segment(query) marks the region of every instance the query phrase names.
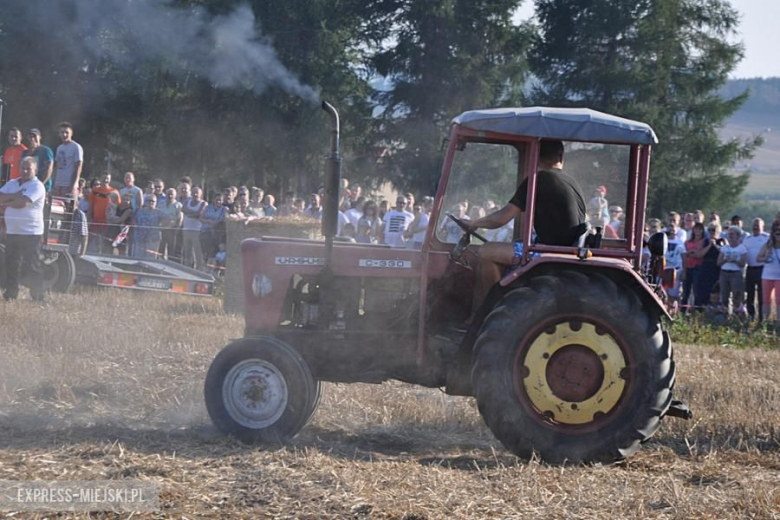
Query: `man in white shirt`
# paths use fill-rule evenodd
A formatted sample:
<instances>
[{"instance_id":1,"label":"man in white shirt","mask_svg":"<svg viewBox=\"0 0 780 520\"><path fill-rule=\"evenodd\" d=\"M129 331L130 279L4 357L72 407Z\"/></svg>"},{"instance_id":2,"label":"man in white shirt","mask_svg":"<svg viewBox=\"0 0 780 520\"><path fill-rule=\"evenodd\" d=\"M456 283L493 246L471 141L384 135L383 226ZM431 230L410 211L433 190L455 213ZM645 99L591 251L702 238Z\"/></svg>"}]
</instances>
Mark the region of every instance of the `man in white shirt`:
<instances>
[{"instance_id":1,"label":"man in white shirt","mask_svg":"<svg viewBox=\"0 0 780 520\"><path fill-rule=\"evenodd\" d=\"M748 254L747 261L747 269L745 281L746 285L747 301L747 309L751 320L755 319L756 307L758 308L759 323L763 321L762 303L762 276L764 264L757 260L758 255L762 248L769 241L769 235L764 232L764 221L760 218L755 218L752 223L752 234L744 237L742 242L747 249ZM756 306L755 301L756 295L758 298L758 306Z\"/></svg>"},{"instance_id":2,"label":"man in white shirt","mask_svg":"<svg viewBox=\"0 0 780 520\"><path fill-rule=\"evenodd\" d=\"M666 269L674 269L676 273L675 276L675 282L673 286L666 289L669 300L670 307L676 308L679 304L681 274L683 266L683 254L685 250L684 242L680 240L677 234L678 229L673 226L670 220L670 225L666 232L668 240L668 245L665 257L666 261Z\"/></svg>"},{"instance_id":3,"label":"man in white shirt","mask_svg":"<svg viewBox=\"0 0 780 520\"><path fill-rule=\"evenodd\" d=\"M83 149L79 144L72 140L73 132L73 128L70 123L64 122L60 124L59 132L62 143L57 147L55 155L55 178L52 193L55 196L77 199L77 192L76 188L81 174L83 162Z\"/></svg>"},{"instance_id":4,"label":"man in white shirt","mask_svg":"<svg viewBox=\"0 0 780 520\"><path fill-rule=\"evenodd\" d=\"M133 214L134 215L144 206L143 194L143 190L134 184L135 182L135 176L133 172L126 172L124 176L124 186L120 189L120 193L122 200L130 200Z\"/></svg>"},{"instance_id":5,"label":"man in white shirt","mask_svg":"<svg viewBox=\"0 0 780 520\"><path fill-rule=\"evenodd\" d=\"M360 196L355 200L351 202L351 208L344 212L354 230L357 230L358 226L358 222L363 215L363 207L365 203L365 197Z\"/></svg>"},{"instance_id":6,"label":"man in white shirt","mask_svg":"<svg viewBox=\"0 0 780 520\"><path fill-rule=\"evenodd\" d=\"M675 236L680 242L684 244L687 239L687 232L680 227L680 217L679 213L673 211L669 213L667 223L668 221L668 226L662 231L666 232L670 229L674 230Z\"/></svg>"},{"instance_id":7,"label":"man in white shirt","mask_svg":"<svg viewBox=\"0 0 780 520\"><path fill-rule=\"evenodd\" d=\"M406 246L404 235L409 226L414 220L414 215L406 209L408 202L407 198L400 194L397 199L397 203L395 208L387 212L384 217L384 238L385 244L395 248L405 248Z\"/></svg>"},{"instance_id":8,"label":"man in white shirt","mask_svg":"<svg viewBox=\"0 0 780 520\"><path fill-rule=\"evenodd\" d=\"M337 236L344 237L353 237L354 239L355 233L354 229L352 226L350 221L345 212L338 211L337 222Z\"/></svg>"},{"instance_id":9,"label":"man in white shirt","mask_svg":"<svg viewBox=\"0 0 780 520\"><path fill-rule=\"evenodd\" d=\"M6 301L18 298L19 284L23 271L29 281L31 298L38 301L43 300L43 276L38 254L44 229L43 213L45 198L45 188L37 177L37 160L33 157L27 157L22 160L20 177L5 184L0 190L0 205L5 207L5 218L7 229L4 260L6 277L5 290L3 296Z\"/></svg>"},{"instance_id":10,"label":"man in white shirt","mask_svg":"<svg viewBox=\"0 0 780 520\"><path fill-rule=\"evenodd\" d=\"M407 240L407 246L412 249L421 250L430 221L430 214L432 210L434 199L430 196L423 196L420 212L416 215L414 220L405 233L405 237Z\"/></svg>"}]
</instances>

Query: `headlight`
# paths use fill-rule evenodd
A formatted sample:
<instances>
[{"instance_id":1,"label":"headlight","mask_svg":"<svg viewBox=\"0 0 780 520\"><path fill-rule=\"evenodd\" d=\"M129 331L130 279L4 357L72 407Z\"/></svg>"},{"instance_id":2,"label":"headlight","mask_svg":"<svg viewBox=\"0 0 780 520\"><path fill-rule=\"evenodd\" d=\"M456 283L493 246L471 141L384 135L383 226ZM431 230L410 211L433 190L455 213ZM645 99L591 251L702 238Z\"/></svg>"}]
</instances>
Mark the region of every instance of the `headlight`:
<instances>
[{"instance_id":1,"label":"headlight","mask_svg":"<svg viewBox=\"0 0 780 520\"><path fill-rule=\"evenodd\" d=\"M259 298L263 298L269 295L272 291L272 283L270 279L264 275L260 274L256 274L253 279L252 284L252 291L255 297Z\"/></svg>"}]
</instances>

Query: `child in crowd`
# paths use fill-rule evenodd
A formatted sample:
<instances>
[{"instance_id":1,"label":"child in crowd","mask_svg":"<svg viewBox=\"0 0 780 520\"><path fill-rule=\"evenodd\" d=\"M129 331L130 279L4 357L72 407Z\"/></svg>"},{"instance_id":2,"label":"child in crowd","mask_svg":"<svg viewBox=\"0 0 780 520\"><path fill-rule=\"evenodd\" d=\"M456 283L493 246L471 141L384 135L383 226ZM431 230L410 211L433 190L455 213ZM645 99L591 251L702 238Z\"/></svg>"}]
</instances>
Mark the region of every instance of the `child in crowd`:
<instances>
[{"instance_id":1,"label":"child in crowd","mask_svg":"<svg viewBox=\"0 0 780 520\"><path fill-rule=\"evenodd\" d=\"M609 224L610 216L608 208L609 204L606 198L607 193L607 189L604 185L600 185L596 190L593 198L589 199L587 210L591 223L592 227L604 227Z\"/></svg>"},{"instance_id":2,"label":"child in crowd","mask_svg":"<svg viewBox=\"0 0 780 520\"><path fill-rule=\"evenodd\" d=\"M130 224L132 216L132 209L130 201L123 201L118 192L114 191L109 194L109 203L107 209L107 222L109 226L109 230L105 247L113 252L111 243L120 233L123 227ZM127 241L117 245L119 254L126 254L127 250Z\"/></svg>"},{"instance_id":3,"label":"child in crowd","mask_svg":"<svg viewBox=\"0 0 780 520\"><path fill-rule=\"evenodd\" d=\"M747 316L746 309L743 304L745 287L744 270L747 263L747 248L741 243L742 237L742 230L733 224L726 232L727 243L721 248L717 263L721 269L719 280L720 286L720 303L724 313L729 313L729 300L733 297L733 308L735 313Z\"/></svg>"},{"instance_id":4,"label":"child in crowd","mask_svg":"<svg viewBox=\"0 0 780 520\"><path fill-rule=\"evenodd\" d=\"M208 262L213 266L212 269L215 275L216 276L220 277L224 276L224 269L226 265L227 252L225 243L220 243L217 251L214 257L213 262Z\"/></svg>"},{"instance_id":5,"label":"child in crowd","mask_svg":"<svg viewBox=\"0 0 780 520\"><path fill-rule=\"evenodd\" d=\"M78 204L78 209L82 211L85 215L89 215L90 211L90 204L89 200L91 191L91 188L87 184L86 179L80 177L78 184L79 195Z\"/></svg>"},{"instance_id":6,"label":"child in crowd","mask_svg":"<svg viewBox=\"0 0 780 520\"><path fill-rule=\"evenodd\" d=\"M86 215L79 207L78 201L73 206L72 218L68 243L69 243L69 253L75 257L80 257L86 253L89 240L89 229ZM83 195L81 188L78 188L79 203L82 199Z\"/></svg>"}]
</instances>

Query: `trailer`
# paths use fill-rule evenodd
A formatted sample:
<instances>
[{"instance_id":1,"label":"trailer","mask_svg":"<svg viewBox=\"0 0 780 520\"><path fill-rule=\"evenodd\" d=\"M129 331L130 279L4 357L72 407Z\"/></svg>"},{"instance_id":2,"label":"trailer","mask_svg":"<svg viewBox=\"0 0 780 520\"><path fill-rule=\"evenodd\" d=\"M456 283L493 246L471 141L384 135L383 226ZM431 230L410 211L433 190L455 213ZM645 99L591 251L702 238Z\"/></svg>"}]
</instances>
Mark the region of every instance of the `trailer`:
<instances>
[{"instance_id":1,"label":"trailer","mask_svg":"<svg viewBox=\"0 0 780 520\"><path fill-rule=\"evenodd\" d=\"M152 260L106 255L87 254L75 259L76 271L76 282L104 287L186 294L201 296L211 296L214 292L214 276L174 262L160 259Z\"/></svg>"},{"instance_id":2,"label":"trailer","mask_svg":"<svg viewBox=\"0 0 780 520\"><path fill-rule=\"evenodd\" d=\"M74 283L126 289L206 296L213 296L215 279L213 275L164 259L143 259L107 254L98 254L90 253L76 257L69 252L71 213L67 211L65 202L49 195L47 199L44 218L46 223L41 251L44 290L54 292L67 293ZM5 246L0 242L0 258L5 252ZM0 286L4 281L4 273L0 272ZM91 236L90 239L99 239L102 237Z\"/></svg>"}]
</instances>

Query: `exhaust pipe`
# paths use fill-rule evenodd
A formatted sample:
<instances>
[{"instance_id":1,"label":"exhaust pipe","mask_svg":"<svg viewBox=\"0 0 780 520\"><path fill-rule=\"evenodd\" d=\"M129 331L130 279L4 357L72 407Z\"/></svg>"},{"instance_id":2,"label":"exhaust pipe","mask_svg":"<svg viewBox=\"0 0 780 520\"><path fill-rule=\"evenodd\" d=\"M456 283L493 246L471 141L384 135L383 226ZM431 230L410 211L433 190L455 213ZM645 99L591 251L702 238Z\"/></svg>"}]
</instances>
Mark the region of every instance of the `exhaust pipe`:
<instances>
[{"instance_id":1,"label":"exhaust pipe","mask_svg":"<svg viewBox=\"0 0 780 520\"><path fill-rule=\"evenodd\" d=\"M333 240L337 233L338 225L339 197L341 174L341 158L339 149L340 131L339 115L335 108L323 100L322 109L329 114L332 120L331 143L331 152L326 162L325 195L323 210L321 230L326 242L325 261L325 270L330 272L332 260Z\"/></svg>"}]
</instances>

